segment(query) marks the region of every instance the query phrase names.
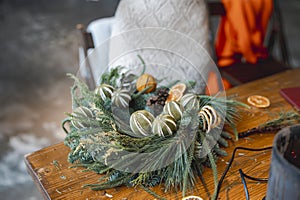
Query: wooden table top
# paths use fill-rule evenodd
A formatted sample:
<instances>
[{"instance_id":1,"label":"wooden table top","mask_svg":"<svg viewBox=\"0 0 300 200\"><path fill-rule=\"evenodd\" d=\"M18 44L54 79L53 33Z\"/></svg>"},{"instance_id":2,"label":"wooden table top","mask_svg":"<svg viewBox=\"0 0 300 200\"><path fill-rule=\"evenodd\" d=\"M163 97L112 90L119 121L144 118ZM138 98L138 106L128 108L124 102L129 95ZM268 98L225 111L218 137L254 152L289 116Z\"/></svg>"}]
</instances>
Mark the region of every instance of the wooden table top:
<instances>
[{"instance_id":1,"label":"wooden table top","mask_svg":"<svg viewBox=\"0 0 300 200\"><path fill-rule=\"evenodd\" d=\"M93 172L83 172L83 168L69 168L73 165L67 162L67 156L70 149L61 143L48 147L32 153L25 156L25 161L28 171L45 199L83 199L87 200L112 199L130 200L139 199L147 200L156 199L141 188L119 187L103 191L93 191L88 188L81 188L85 184L96 183L101 176ZM256 94L267 96L271 102L270 108L262 109L251 107L250 111L243 113L242 119L238 125L238 131L244 131L257 126L262 123L277 117L279 112L293 110L292 106L278 93L281 88L300 86L300 68L287 71L228 90L227 95L245 103L248 96ZM245 199L244 191L238 171L240 168L248 175L256 177L268 177L269 166L271 157L271 150L257 153L242 151L237 152L234 162L223 183L219 197L221 199ZM228 152L229 156L220 158L217 163L219 179L225 169L234 147L238 146L254 148L259 148L271 146L273 141L274 133L265 133L261 134L256 134L243 138L238 141L231 141L229 147L224 149ZM261 199L265 196L267 185L263 183L247 180L247 184L251 199ZM181 193L170 192L165 194L162 190L162 187L157 186L151 189L166 199L182 199ZM212 169L206 168L203 175L205 181L208 189L212 195L214 188ZM209 199L208 195L201 181L199 180L195 189L189 194L200 196L204 199Z\"/></svg>"}]
</instances>

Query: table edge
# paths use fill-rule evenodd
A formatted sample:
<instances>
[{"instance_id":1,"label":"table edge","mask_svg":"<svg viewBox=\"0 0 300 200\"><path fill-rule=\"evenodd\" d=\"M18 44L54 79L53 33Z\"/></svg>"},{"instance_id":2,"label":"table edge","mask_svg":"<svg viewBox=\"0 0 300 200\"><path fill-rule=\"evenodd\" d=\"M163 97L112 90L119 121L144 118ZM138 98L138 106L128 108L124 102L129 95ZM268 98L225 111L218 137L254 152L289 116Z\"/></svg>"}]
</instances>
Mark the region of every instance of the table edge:
<instances>
[{"instance_id":1,"label":"table edge","mask_svg":"<svg viewBox=\"0 0 300 200\"><path fill-rule=\"evenodd\" d=\"M48 193L47 193L45 188L41 182L36 172L35 174L31 164L30 165L30 161L28 159L29 156L33 154L31 153L28 154L25 154L24 156L24 160L28 174L31 176L35 184L42 195L42 197L46 200L51 200L51 199Z\"/></svg>"}]
</instances>

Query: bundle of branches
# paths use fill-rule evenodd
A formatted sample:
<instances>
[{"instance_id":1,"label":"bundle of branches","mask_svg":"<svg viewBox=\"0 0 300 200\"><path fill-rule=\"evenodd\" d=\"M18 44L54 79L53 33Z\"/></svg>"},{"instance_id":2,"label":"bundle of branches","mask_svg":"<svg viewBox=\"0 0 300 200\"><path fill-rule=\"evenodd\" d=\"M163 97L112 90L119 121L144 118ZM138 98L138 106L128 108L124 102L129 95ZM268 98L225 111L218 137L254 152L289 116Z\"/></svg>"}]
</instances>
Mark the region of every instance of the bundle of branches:
<instances>
[{"instance_id":1,"label":"bundle of branches","mask_svg":"<svg viewBox=\"0 0 300 200\"><path fill-rule=\"evenodd\" d=\"M228 154L221 148L228 146L227 140L232 136L223 130L224 123L235 130L235 125L238 118L238 107L244 105L236 101L192 93L167 103L163 102L171 93L161 87L155 89L149 92L149 84L139 91L131 90L132 92L115 94L118 82L116 78L121 77L119 71L116 69L102 76L102 81L97 91L90 91L86 85L74 76L70 75L75 81L72 91L73 105L73 112L68 114L68 118L63 123L70 122L70 131L64 130L68 133L65 139L65 144L71 148L68 159L75 166L82 166L103 175L99 183L85 185L94 190L100 190L123 185L132 186L140 186L153 194L149 188L158 185L162 185L165 191L180 190L184 197L188 190L193 188L197 179L202 173L205 166L211 167L214 173L215 188L217 185L217 174L216 161L219 156L224 156ZM162 106L162 114L154 117L154 122L151 116L151 107L148 102L154 102ZM140 112L143 107L146 111ZM135 82L135 77L130 81ZM125 81L119 81L122 85Z\"/></svg>"},{"instance_id":2,"label":"bundle of branches","mask_svg":"<svg viewBox=\"0 0 300 200\"><path fill-rule=\"evenodd\" d=\"M271 132L273 133L280 130L285 127L290 126L294 124L300 123L300 116L297 112L291 111L287 112L281 112L277 114L280 115L276 118L274 119L261 124L257 127L241 132L238 133L238 137L241 138L243 138L253 134L269 132Z\"/></svg>"}]
</instances>

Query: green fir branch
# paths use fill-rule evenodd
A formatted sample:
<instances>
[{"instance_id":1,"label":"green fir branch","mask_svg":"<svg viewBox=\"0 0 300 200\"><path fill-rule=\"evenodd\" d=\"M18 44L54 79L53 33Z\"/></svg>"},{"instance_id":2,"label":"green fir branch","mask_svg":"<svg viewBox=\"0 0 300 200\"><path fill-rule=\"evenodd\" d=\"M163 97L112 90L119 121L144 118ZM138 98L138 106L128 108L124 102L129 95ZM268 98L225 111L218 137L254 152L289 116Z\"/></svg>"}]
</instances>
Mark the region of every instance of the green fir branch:
<instances>
[{"instance_id":1,"label":"green fir branch","mask_svg":"<svg viewBox=\"0 0 300 200\"><path fill-rule=\"evenodd\" d=\"M184 197L187 190L188 181L188 177L191 177L191 173L192 173L191 167L194 155L195 147L195 142L194 140L189 148L188 153L187 157L188 155L187 166L186 164L184 173L183 182L183 187L182 194ZM192 180L191 180L188 182L192 182Z\"/></svg>"},{"instance_id":2,"label":"green fir branch","mask_svg":"<svg viewBox=\"0 0 300 200\"><path fill-rule=\"evenodd\" d=\"M93 92L89 90L88 86L78 78L72 74L68 73L67 76L71 78L75 81L74 84L74 85L71 90L73 106L73 109L79 106L88 106L89 102L92 102L93 100L94 94ZM77 89L79 93L80 94L76 94Z\"/></svg>"},{"instance_id":3,"label":"green fir branch","mask_svg":"<svg viewBox=\"0 0 300 200\"><path fill-rule=\"evenodd\" d=\"M140 187L150 194L156 198L160 200L166 200L166 199L158 195L158 194L151 190L149 188L142 185L140 185Z\"/></svg>"},{"instance_id":4,"label":"green fir branch","mask_svg":"<svg viewBox=\"0 0 300 200\"><path fill-rule=\"evenodd\" d=\"M213 155L211 149L210 149L208 144L206 140L203 138L202 137L203 142L202 140L204 150L207 152L207 155L209 159L211 166L211 167L213 171L214 185L214 189L213 198L211 199L215 199L216 197L216 193L218 185L218 173L216 163Z\"/></svg>"},{"instance_id":5,"label":"green fir branch","mask_svg":"<svg viewBox=\"0 0 300 200\"><path fill-rule=\"evenodd\" d=\"M140 75L144 74L146 70L146 64L142 57L139 55L136 56L140 59L140 60L143 66L143 67L142 71Z\"/></svg>"},{"instance_id":6,"label":"green fir branch","mask_svg":"<svg viewBox=\"0 0 300 200\"><path fill-rule=\"evenodd\" d=\"M120 77L120 70L124 67L120 66L117 66L117 67L110 70L111 71L106 72L101 75L100 84L106 84L110 85L114 87L117 87L117 81Z\"/></svg>"},{"instance_id":7,"label":"green fir branch","mask_svg":"<svg viewBox=\"0 0 300 200\"><path fill-rule=\"evenodd\" d=\"M268 132L272 132L277 131L287 126L298 123L300 122L300 115L297 113L292 111L290 112L284 113L280 113L278 118L271 120L259 125L258 127L253 128L246 131L240 132L238 134L240 138L246 137L252 134L259 133Z\"/></svg>"},{"instance_id":8,"label":"green fir branch","mask_svg":"<svg viewBox=\"0 0 300 200\"><path fill-rule=\"evenodd\" d=\"M206 105L209 105L213 107L218 113L223 120L224 120L225 124L229 125L233 130L236 139L238 139L238 134L236 128L236 124L239 119L240 121L240 116L238 110L240 108L244 108L249 109L249 106L245 104L238 101L225 99L226 98L219 98L211 96L203 95L199 95L200 103L200 107L202 107Z\"/></svg>"}]
</instances>

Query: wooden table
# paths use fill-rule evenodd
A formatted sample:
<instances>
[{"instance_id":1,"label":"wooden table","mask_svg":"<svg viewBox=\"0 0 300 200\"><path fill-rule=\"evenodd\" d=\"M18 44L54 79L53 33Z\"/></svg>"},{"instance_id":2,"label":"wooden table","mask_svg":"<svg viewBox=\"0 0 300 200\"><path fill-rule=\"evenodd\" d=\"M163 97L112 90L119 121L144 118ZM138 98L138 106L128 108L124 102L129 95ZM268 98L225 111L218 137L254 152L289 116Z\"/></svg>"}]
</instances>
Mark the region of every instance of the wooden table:
<instances>
[{"instance_id":1,"label":"wooden table","mask_svg":"<svg viewBox=\"0 0 300 200\"><path fill-rule=\"evenodd\" d=\"M82 172L83 168L68 168L72 165L67 162L67 156L70 150L61 143L45 148L25 156L25 161L28 171L45 199L84 199L89 200L98 199L121 199L125 200L138 199L156 199L139 187L134 188L120 187L111 189L104 191L93 191L87 188L82 188L82 185L90 183L96 183L101 175L96 174L92 172ZM287 71L256 81L230 89L227 94L235 99L246 103L246 98L250 95L257 94L267 96L271 102L271 106L266 109L260 109L252 107L249 112L243 113L243 117L238 126L238 131L243 131L255 127L268 120L278 117L278 113L284 111L293 110L292 106L288 103L280 96L279 92L280 88L300 86L300 69L296 69ZM244 199L245 196L238 171L240 167L247 175L258 177L268 177L271 152L269 149L268 151L257 153L242 151L238 151L237 156L222 186L220 195L220 199ZM241 139L237 142L231 141L229 147L225 149L230 156L235 146L239 146L255 148L259 148L271 146L273 141L274 133L255 134L254 135ZM247 180L248 187L251 199L262 199L266 193L266 183L255 182ZM167 199L182 199L181 194L173 192L167 193L163 193L161 187L154 187L154 191ZM211 169L206 168L203 175L209 191L213 192L214 187ZM205 199L209 199L204 187L200 180L199 180L195 189L191 194L198 195ZM224 170L230 157L228 156L219 159L217 163L219 176L220 177Z\"/></svg>"}]
</instances>

